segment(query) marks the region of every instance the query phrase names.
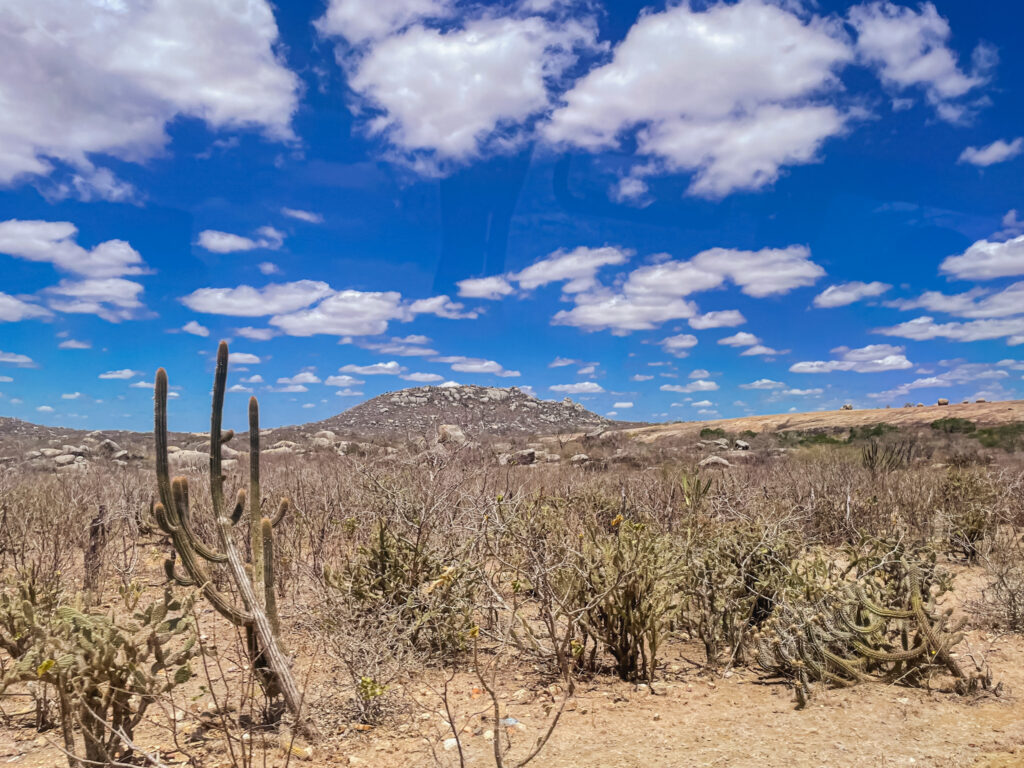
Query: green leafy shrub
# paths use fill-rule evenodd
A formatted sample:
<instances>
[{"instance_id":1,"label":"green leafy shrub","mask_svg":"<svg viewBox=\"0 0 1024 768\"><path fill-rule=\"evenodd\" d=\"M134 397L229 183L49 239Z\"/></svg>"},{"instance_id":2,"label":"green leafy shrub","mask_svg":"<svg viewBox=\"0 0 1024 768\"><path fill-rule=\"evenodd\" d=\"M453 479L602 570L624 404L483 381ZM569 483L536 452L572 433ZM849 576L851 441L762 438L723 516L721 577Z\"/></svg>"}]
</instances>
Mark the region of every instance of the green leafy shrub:
<instances>
[{"instance_id":1,"label":"green leafy shrub","mask_svg":"<svg viewBox=\"0 0 1024 768\"><path fill-rule=\"evenodd\" d=\"M699 434L702 439L722 438L726 437L726 431L720 428L710 428L706 427L701 429Z\"/></svg>"},{"instance_id":2,"label":"green leafy shrub","mask_svg":"<svg viewBox=\"0 0 1024 768\"><path fill-rule=\"evenodd\" d=\"M980 442L983 446L991 448L999 448L1008 452L1014 452L1024 441L1024 422L1017 422L978 430L971 435Z\"/></svg>"},{"instance_id":3,"label":"green leafy shrub","mask_svg":"<svg viewBox=\"0 0 1024 768\"><path fill-rule=\"evenodd\" d=\"M899 431L898 427L887 423L882 422L874 425L858 426L851 427L847 442L875 439Z\"/></svg>"},{"instance_id":4,"label":"green leafy shrub","mask_svg":"<svg viewBox=\"0 0 1024 768\"><path fill-rule=\"evenodd\" d=\"M933 421L929 426L934 430L946 433L967 434L973 433L977 428L975 423L967 419L955 417L948 417Z\"/></svg>"}]
</instances>

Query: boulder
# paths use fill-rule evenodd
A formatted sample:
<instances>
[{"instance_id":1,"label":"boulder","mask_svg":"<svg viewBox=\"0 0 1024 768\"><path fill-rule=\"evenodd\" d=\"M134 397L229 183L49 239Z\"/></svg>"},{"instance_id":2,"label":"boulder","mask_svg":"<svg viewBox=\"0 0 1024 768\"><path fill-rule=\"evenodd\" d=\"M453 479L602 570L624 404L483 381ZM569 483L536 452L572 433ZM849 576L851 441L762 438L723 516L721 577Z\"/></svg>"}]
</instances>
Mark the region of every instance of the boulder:
<instances>
[{"instance_id":1,"label":"boulder","mask_svg":"<svg viewBox=\"0 0 1024 768\"><path fill-rule=\"evenodd\" d=\"M61 450L53 448L42 448L39 452L42 457L50 459L60 456L63 452Z\"/></svg>"},{"instance_id":2,"label":"boulder","mask_svg":"<svg viewBox=\"0 0 1024 768\"><path fill-rule=\"evenodd\" d=\"M227 445L222 444L221 449L221 454L223 459L237 459L241 454L241 452Z\"/></svg>"},{"instance_id":3,"label":"boulder","mask_svg":"<svg viewBox=\"0 0 1024 768\"><path fill-rule=\"evenodd\" d=\"M111 456L112 460L119 462L127 462L130 458L129 452L125 450L122 450Z\"/></svg>"},{"instance_id":4,"label":"boulder","mask_svg":"<svg viewBox=\"0 0 1024 768\"><path fill-rule=\"evenodd\" d=\"M709 469L725 469L731 466L727 460L719 456L712 455L707 457L698 463L698 468Z\"/></svg>"},{"instance_id":5,"label":"boulder","mask_svg":"<svg viewBox=\"0 0 1024 768\"><path fill-rule=\"evenodd\" d=\"M734 447L739 450L746 451L750 449L750 444L746 441L738 439L734 441Z\"/></svg>"},{"instance_id":6,"label":"boulder","mask_svg":"<svg viewBox=\"0 0 1024 768\"><path fill-rule=\"evenodd\" d=\"M71 454L62 454L54 458L54 462L58 467L65 466L76 463L77 456Z\"/></svg>"},{"instance_id":7,"label":"boulder","mask_svg":"<svg viewBox=\"0 0 1024 768\"><path fill-rule=\"evenodd\" d=\"M43 454L37 450L26 452L25 457L27 460L31 460L41 458Z\"/></svg>"},{"instance_id":8,"label":"boulder","mask_svg":"<svg viewBox=\"0 0 1024 768\"><path fill-rule=\"evenodd\" d=\"M437 436L437 441L442 444L457 445L463 445L467 442L467 438L463 431L459 426L450 424L443 424L438 427Z\"/></svg>"},{"instance_id":9,"label":"boulder","mask_svg":"<svg viewBox=\"0 0 1024 768\"><path fill-rule=\"evenodd\" d=\"M334 448L334 441L324 437L314 437L311 441L311 447L316 450L329 450Z\"/></svg>"},{"instance_id":10,"label":"boulder","mask_svg":"<svg viewBox=\"0 0 1024 768\"><path fill-rule=\"evenodd\" d=\"M298 444L292 441L282 440L278 441L271 446L271 449L278 449L285 448L293 450L299 447Z\"/></svg>"},{"instance_id":11,"label":"boulder","mask_svg":"<svg viewBox=\"0 0 1024 768\"><path fill-rule=\"evenodd\" d=\"M332 443L337 442L337 434L330 430L321 430L314 434L314 439L318 438L328 440Z\"/></svg>"},{"instance_id":12,"label":"boulder","mask_svg":"<svg viewBox=\"0 0 1024 768\"><path fill-rule=\"evenodd\" d=\"M168 454L173 454L178 452L182 450L180 447L171 445L173 446L168 446L167 450Z\"/></svg>"},{"instance_id":13,"label":"boulder","mask_svg":"<svg viewBox=\"0 0 1024 768\"><path fill-rule=\"evenodd\" d=\"M717 447L723 449L729 449L729 441L725 438L719 438L710 442Z\"/></svg>"},{"instance_id":14,"label":"boulder","mask_svg":"<svg viewBox=\"0 0 1024 768\"><path fill-rule=\"evenodd\" d=\"M939 398L937 401L937 405L940 406L948 406L950 401L946 398Z\"/></svg>"},{"instance_id":15,"label":"boulder","mask_svg":"<svg viewBox=\"0 0 1024 768\"><path fill-rule=\"evenodd\" d=\"M534 449L529 448L509 453L501 454L498 458L499 465L530 465L534 464L537 458L537 453Z\"/></svg>"},{"instance_id":16,"label":"boulder","mask_svg":"<svg viewBox=\"0 0 1024 768\"><path fill-rule=\"evenodd\" d=\"M975 400L975 403L985 403L988 401L984 398L979 398Z\"/></svg>"},{"instance_id":17,"label":"boulder","mask_svg":"<svg viewBox=\"0 0 1024 768\"><path fill-rule=\"evenodd\" d=\"M77 456L86 456L91 450L86 446L80 446L64 445L62 448L61 453L65 454L69 454Z\"/></svg>"},{"instance_id":18,"label":"boulder","mask_svg":"<svg viewBox=\"0 0 1024 768\"><path fill-rule=\"evenodd\" d=\"M172 470L192 469L197 470L207 469L209 466L209 454L205 452L196 450L180 450L168 456L170 466Z\"/></svg>"},{"instance_id":19,"label":"boulder","mask_svg":"<svg viewBox=\"0 0 1024 768\"><path fill-rule=\"evenodd\" d=\"M581 453L574 455L570 458L570 464L574 466L582 466L587 464L591 462L590 457L586 454Z\"/></svg>"},{"instance_id":20,"label":"boulder","mask_svg":"<svg viewBox=\"0 0 1024 768\"><path fill-rule=\"evenodd\" d=\"M108 457L111 457L123 449L115 442L109 439L105 439L97 445L97 450L99 453Z\"/></svg>"},{"instance_id":21,"label":"boulder","mask_svg":"<svg viewBox=\"0 0 1024 768\"><path fill-rule=\"evenodd\" d=\"M840 409L841 410L853 410L853 408L852 404L843 404Z\"/></svg>"},{"instance_id":22,"label":"boulder","mask_svg":"<svg viewBox=\"0 0 1024 768\"><path fill-rule=\"evenodd\" d=\"M288 446L281 446L279 447L274 447L261 451L261 455L265 456L290 455L294 453L293 449Z\"/></svg>"}]
</instances>

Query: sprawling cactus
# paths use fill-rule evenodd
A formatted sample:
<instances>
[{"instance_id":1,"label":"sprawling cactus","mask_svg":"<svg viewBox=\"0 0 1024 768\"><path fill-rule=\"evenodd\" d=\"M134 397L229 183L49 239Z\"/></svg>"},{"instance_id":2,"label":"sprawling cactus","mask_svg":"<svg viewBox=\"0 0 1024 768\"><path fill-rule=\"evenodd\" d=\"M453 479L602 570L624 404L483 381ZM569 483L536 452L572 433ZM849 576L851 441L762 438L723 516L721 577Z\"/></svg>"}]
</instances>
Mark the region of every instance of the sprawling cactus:
<instances>
[{"instance_id":1,"label":"sprawling cactus","mask_svg":"<svg viewBox=\"0 0 1024 768\"><path fill-rule=\"evenodd\" d=\"M765 670L792 680L800 706L808 703L813 682L847 686L869 680L921 685L934 670L944 669L954 677L957 691L962 694L988 684L988 677L968 677L951 655L950 649L962 640L962 622L951 623L951 609L939 611L918 564L903 556L898 561L900 576L882 585L863 579L846 583L817 602L784 606L771 617L754 639L758 662Z\"/></svg>"},{"instance_id":2,"label":"sprawling cactus","mask_svg":"<svg viewBox=\"0 0 1024 768\"><path fill-rule=\"evenodd\" d=\"M287 499L282 500L275 515L267 519L261 512L259 429L258 402L252 397L249 404L250 476L248 515L251 562L246 564L232 536L232 527L241 520L246 510L247 492L239 489L232 512L226 515L222 466L222 446L234 437L233 431L222 432L221 426L229 356L227 344L221 341L218 350L212 401L210 440L210 483L212 507L221 551L215 550L203 542L190 525L189 484L185 476L171 479L169 470L167 426L168 376L162 367L155 376L155 429L157 482L160 501L154 507L154 514L161 529L170 536L174 551L164 565L168 576L178 584L197 586L220 614L246 631L251 660L269 694L282 693L287 706L308 736L315 735L314 727L302 713L302 701L283 651L274 590L273 529L287 513L290 505ZM226 567L241 599L240 606L215 587L204 563ZM175 568L174 555L180 559L184 575Z\"/></svg>"},{"instance_id":3,"label":"sprawling cactus","mask_svg":"<svg viewBox=\"0 0 1024 768\"><path fill-rule=\"evenodd\" d=\"M191 600L177 600L168 589L162 599L135 613L132 621L117 622L110 616L84 612L65 603L59 591L41 589L26 579L0 598L0 646L10 653L14 661L0 679L0 692L15 682L45 683L53 687L59 709L59 721L63 744L71 768L124 763L133 751L134 730L155 698L192 677L189 662L195 651L196 633L191 619Z\"/></svg>"}]
</instances>

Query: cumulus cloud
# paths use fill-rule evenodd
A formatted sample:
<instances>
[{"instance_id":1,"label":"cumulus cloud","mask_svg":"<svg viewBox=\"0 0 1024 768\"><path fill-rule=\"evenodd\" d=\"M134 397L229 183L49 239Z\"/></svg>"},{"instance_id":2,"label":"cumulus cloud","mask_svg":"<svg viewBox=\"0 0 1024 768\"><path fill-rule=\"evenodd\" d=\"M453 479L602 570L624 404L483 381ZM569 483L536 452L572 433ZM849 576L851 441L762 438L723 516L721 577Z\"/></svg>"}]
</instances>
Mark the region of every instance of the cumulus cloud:
<instances>
[{"instance_id":1,"label":"cumulus cloud","mask_svg":"<svg viewBox=\"0 0 1024 768\"><path fill-rule=\"evenodd\" d=\"M782 390L780 394L784 396L805 397L821 395L825 391L821 388L810 388L806 389L790 388Z\"/></svg>"},{"instance_id":2,"label":"cumulus cloud","mask_svg":"<svg viewBox=\"0 0 1024 768\"><path fill-rule=\"evenodd\" d=\"M277 384L316 384L321 383L321 379L312 371L306 370L298 373L290 377L282 377L277 379Z\"/></svg>"},{"instance_id":3,"label":"cumulus cloud","mask_svg":"<svg viewBox=\"0 0 1024 768\"><path fill-rule=\"evenodd\" d=\"M733 327L746 323L746 318L737 310L722 310L718 311L710 311L689 319L688 322L691 327L696 330L702 330L721 327Z\"/></svg>"},{"instance_id":4,"label":"cumulus cloud","mask_svg":"<svg viewBox=\"0 0 1024 768\"><path fill-rule=\"evenodd\" d=\"M253 317L293 312L309 305L331 294L332 290L328 284L320 281L302 280L297 282L269 284L261 288L243 285L232 288L201 288L182 298L182 302L191 309L203 313L245 317Z\"/></svg>"},{"instance_id":5,"label":"cumulus cloud","mask_svg":"<svg viewBox=\"0 0 1024 768\"><path fill-rule=\"evenodd\" d=\"M695 369L688 374L688 378L694 379L698 379L709 378L712 374L708 370L701 368Z\"/></svg>"},{"instance_id":6,"label":"cumulus cloud","mask_svg":"<svg viewBox=\"0 0 1024 768\"><path fill-rule=\"evenodd\" d=\"M66 339L58 344L58 349L69 349L78 350L91 349L92 347L91 343L74 339Z\"/></svg>"},{"instance_id":7,"label":"cumulus cloud","mask_svg":"<svg viewBox=\"0 0 1024 768\"><path fill-rule=\"evenodd\" d=\"M346 388L364 384L365 381L346 374L339 374L328 377L324 382L327 386Z\"/></svg>"},{"instance_id":8,"label":"cumulus cloud","mask_svg":"<svg viewBox=\"0 0 1024 768\"><path fill-rule=\"evenodd\" d=\"M696 337L691 334L680 334L665 338L659 344L665 352L680 357L684 357L689 353L686 351L697 345L698 341Z\"/></svg>"},{"instance_id":9,"label":"cumulus cloud","mask_svg":"<svg viewBox=\"0 0 1024 768\"><path fill-rule=\"evenodd\" d=\"M714 391L719 389L719 385L715 382L709 380L697 379L685 385L675 385L669 384L661 385L659 389L666 392L689 393L705 391Z\"/></svg>"},{"instance_id":10,"label":"cumulus cloud","mask_svg":"<svg viewBox=\"0 0 1024 768\"><path fill-rule=\"evenodd\" d=\"M427 384L442 381L444 377L437 374L418 372L399 376L404 380Z\"/></svg>"},{"instance_id":11,"label":"cumulus cloud","mask_svg":"<svg viewBox=\"0 0 1024 768\"><path fill-rule=\"evenodd\" d=\"M969 342L1007 337L1007 343L1012 346L1024 343L1024 317L993 319L982 319L964 322L937 323L932 316L922 316L893 326L876 329L876 333L921 341L939 338L944 338L952 341Z\"/></svg>"},{"instance_id":12,"label":"cumulus cloud","mask_svg":"<svg viewBox=\"0 0 1024 768\"><path fill-rule=\"evenodd\" d=\"M208 328L193 320L184 325L181 330L190 334L202 337L208 337L210 332Z\"/></svg>"},{"instance_id":13,"label":"cumulus cloud","mask_svg":"<svg viewBox=\"0 0 1024 768\"><path fill-rule=\"evenodd\" d=\"M978 288L959 294L946 294L936 291L929 291L914 299L893 301L889 304L902 310L923 309L933 312L940 312L966 318L989 318L1006 317L1024 314L1024 281L1019 281L998 292L991 292Z\"/></svg>"},{"instance_id":14,"label":"cumulus cloud","mask_svg":"<svg viewBox=\"0 0 1024 768\"><path fill-rule=\"evenodd\" d=\"M279 335L279 332L274 329L264 328L246 327L235 328L235 333L244 338L256 341L267 341Z\"/></svg>"},{"instance_id":15,"label":"cumulus cloud","mask_svg":"<svg viewBox=\"0 0 1024 768\"><path fill-rule=\"evenodd\" d=\"M37 406L36 410L41 413L53 413L55 409L52 407L47 405Z\"/></svg>"},{"instance_id":16,"label":"cumulus cloud","mask_svg":"<svg viewBox=\"0 0 1024 768\"><path fill-rule=\"evenodd\" d=\"M634 374L631 378L631 381L640 382L652 380L655 377L651 375Z\"/></svg>"},{"instance_id":17,"label":"cumulus cloud","mask_svg":"<svg viewBox=\"0 0 1024 768\"><path fill-rule=\"evenodd\" d=\"M432 362L449 364L452 370L459 372L483 374L492 374L502 377L518 377L522 374L517 370L508 370L495 361L479 358L460 356L445 356L432 359Z\"/></svg>"},{"instance_id":18,"label":"cumulus cloud","mask_svg":"<svg viewBox=\"0 0 1024 768\"><path fill-rule=\"evenodd\" d=\"M1012 159L1020 155L1024 148L1024 137L1018 137L1009 142L1001 139L995 141L988 145L981 147L970 146L964 149L958 159L958 163L969 163L981 167L986 167Z\"/></svg>"},{"instance_id":19,"label":"cumulus cloud","mask_svg":"<svg viewBox=\"0 0 1024 768\"><path fill-rule=\"evenodd\" d=\"M281 247L284 241L284 233L270 226L264 226L255 231L257 236L253 238L216 230L204 230L199 234L198 243L202 248L215 253L229 253L262 249L275 250Z\"/></svg>"},{"instance_id":20,"label":"cumulus cloud","mask_svg":"<svg viewBox=\"0 0 1024 768\"><path fill-rule=\"evenodd\" d=\"M448 319L475 319L480 315L475 311L466 311L463 304L454 301L446 295L442 295L424 299L415 300L409 306L409 311L413 314L431 314Z\"/></svg>"},{"instance_id":21,"label":"cumulus cloud","mask_svg":"<svg viewBox=\"0 0 1024 768\"><path fill-rule=\"evenodd\" d=\"M698 11L685 2L661 12L643 14L616 48L612 60L581 78L564 97L544 131L549 140L595 151L619 147L627 137L636 141L638 154L648 159L631 174L635 179L656 172L693 172L690 192L716 198L738 189L757 189L776 180L783 166L813 162L824 140L843 131L848 117L833 106L817 102L817 97L840 88L835 71L853 57L836 23L813 17L805 19L783 7L758 0L743 0L734 4L719 3Z\"/></svg>"},{"instance_id":22,"label":"cumulus cloud","mask_svg":"<svg viewBox=\"0 0 1024 768\"><path fill-rule=\"evenodd\" d=\"M121 321L135 319L148 314L139 296L145 289L139 283L121 278L102 278L104 279L62 280L56 285L43 290L48 306L52 309L63 313L82 314L93 314L107 321L116 323Z\"/></svg>"},{"instance_id":23,"label":"cumulus cloud","mask_svg":"<svg viewBox=\"0 0 1024 768\"><path fill-rule=\"evenodd\" d=\"M626 263L633 255L633 251L610 246L598 248L579 247L571 251L559 250L510 277L519 283L520 287L526 290L531 290L550 283L563 283L562 289L565 294L573 294L591 290L597 286L596 274L602 267Z\"/></svg>"},{"instance_id":24,"label":"cumulus cloud","mask_svg":"<svg viewBox=\"0 0 1024 768\"><path fill-rule=\"evenodd\" d=\"M283 65L275 50L279 35L270 4L264 0L158 0L142 3L107 2L70 4L56 0L11 0L4 5L2 25L8 32L0 49L0 89L6 106L0 115L0 183L9 183L22 175L49 175L56 160L70 165L85 182L94 177L93 157L99 153L135 163L160 154L169 140L165 125L179 117L198 118L214 129L258 128L273 139L291 139L290 119L297 106L299 79Z\"/></svg>"},{"instance_id":25,"label":"cumulus cloud","mask_svg":"<svg viewBox=\"0 0 1024 768\"><path fill-rule=\"evenodd\" d=\"M73 223L10 219L0 223L0 253L35 262L50 263L60 270L87 278L114 278L129 275L147 274L148 270L141 256L128 242L121 240L110 240L102 242L90 249L85 248L76 242L78 230Z\"/></svg>"},{"instance_id":26,"label":"cumulus cloud","mask_svg":"<svg viewBox=\"0 0 1024 768\"><path fill-rule=\"evenodd\" d=\"M242 352L229 352L229 363L241 365L256 364L261 363L261 358L255 354Z\"/></svg>"},{"instance_id":27,"label":"cumulus cloud","mask_svg":"<svg viewBox=\"0 0 1024 768\"><path fill-rule=\"evenodd\" d=\"M988 364L965 363L954 361L943 361L950 368L933 375L919 378L889 390L870 394L870 397L881 400L907 396L912 390L932 388L950 388L976 381L985 381L996 382L1009 377L1007 371Z\"/></svg>"},{"instance_id":28,"label":"cumulus cloud","mask_svg":"<svg viewBox=\"0 0 1024 768\"><path fill-rule=\"evenodd\" d=\"M904 348L887 344L872 344L861 348L853 349L841 346L830 351L839 358L826 361L806 361L795 363L789 368L790 372L815 374L839 371L850 371L860 373L870 373L897 370L904 370L914 366L905 356Z\"/></svg>"},{"instance_id":29,"label":"cumulus cloud","mask_svg":"<svg viewBox=\"0 0 1024 768\"><path fill-rule=\"evenodd\" d=\"M746 384L741 384L739 388L754 390L768 390L783 389L787 386L782 382L777 381L767 378L762 378Z\"/></svg>"},{"instance_id":30,"label":"cumulus cloud","mask_svg":"<svg viewBox=\"0 0 1024 768\"><path fill-rule=\"evenodd\" d=\"M758 344L761 340L755 335L748 332L737 332L737 333L727 337L718 340L717 344L738 347L743 347L752 346Z\"/></svg>"},{"instance_id":31,"label":"cumulus cloud","mask_svg":"<svg viewBox=\"0 0 1024 768\"><path fill-rule=\"evenodd\" d=\"M983 239L974 243L962 254L947 257L940 266L941 271L958 279L973 280L984 280L1024 274L1024 234L1002 242L992 242Z\"/></svg>"},{"instance_id":32,"label":"cumulus cloud","mask_svg":"<svg viewBox=\"0 0 1024 768\"><path fill-rule=\"evenodd\" d=\"M570 384L562 384L550 386L549 389L555 392L567 394L585 394L600 393L605 391L598 383L590 381L586 382L581 382Z\"/></svg>"},{"instance_id":33,"label":"cumulus cloud","mask_svg":"<svg viewBox=\"0 0 1024 768\"><path fill-rule=\"evenodd\" d=\"M830 286L815 297L813 303L815 307L824 308L831 308L849 305L865 298L878 296L889 290L892 286L883 282L875 281L868 283L857 281L843 283Z\"/></svg>"},{"instance_id":34,"label":"cumulus cloud","mask_svg":"<svg viewBox=\"0 0 1024 768\"><path fill-rule=\"evenodd\" d=\"M491 276L482 278L471 278L457 282L459 297L497 300L514 293L514 287L502 276Z\"/></svg>"},{"instance_id":35,"label":"cumulus cloud","mask_svg":"<svg viewBox=\"0 0 1024 768\"><path fill-rule=\"evenodd\" d=\"M756 344L745 349L741 352L741 356L771 356L785 354L788 350L781 351L762 344Z\"/></svg>"},{"instance_id":36,"label":"cumulus cloud","mask_svg":"<svg viewBox=\"0 0 1024 768\"><path fill-rule=\"evenodd\" d=\"M401 365L396 361L389 361L362 366L353 364L346 365L338 369L343 373L366 375L397 375L405 371L405 367Z\"/></svg>"},{"instance_id":37,"label":"cumulus cloud","mask_svg":"<svg viewBox=\"0 0 1024 768\"><path fill-rule=\"evenodd\" d=\"M859 58L876 69L883 83L897 91L916 87L924 90L926 99L935 109L940 118L954 122L963 118L968 110L961 99L987 81L987 68L993 63L993 51L981 45L975 50L973 71L967 74L960 67L955 54L947 45L951 32L948 21L941 17L932 2L923 3L916 9L887 2L871 2L850 8L848 19L857 32L856 48Z\"/></svg>"},{"instance_id":38,"label":"cumulus cloud","mask_svg":"<svg viewBox=\"0 0 1024 768\"><path fill-rule=\"evenodd\" d=\"M437 350L415 343L409 343L406 339L393 339L389 342L367 343L362 345L364 348L373 350L382 355L394 355L406 357L425 357L438 354Z\"/></svg>"},{"instance_id":39,"label":"cumulus cloud","mask_svg":"<svg viewBox=\"0 0 1024 768\"><path fill-rule=\"evenodd\" d=\"M625 401L621 402L615 402L612 408L621 410L624 409L629 409L634 407L634 403L630 401Z\"/></svg>"},{"instance_id":40,"label":"cumulus cloud","mask_svg":"<svg viewBox=\"0 0 1024 768\"><path fill-rule=\"evenodd\" d=\"M0 291L0 322L18 322L26 319L51 317L52 313L46 308L4 293Z\"/></svg>"},{"instance_id":41,"label":"cumulus cloud","mask_svg":"<svg viewBox=\"0 0 1024 768\"><path fill-rule=\"evenodd\" d=\"M339 60L348 72L348 86L358 95L357 114L367 117L362 124L367 132L390 145L395 155L427 171L477 156L485 150L506 151L524 141L526 125L550 107L552 87L575 62L579 51L595 46L596 25L587 20L553 20L552 14L504 16L494 12L474 14L440 30L417 22L436 5L429 0L414 0L411 4L387 2L365 14L355 12L364 2L352 5L345 20L330 8L318 27L326 35L339 35L366 45L338 46Z\"/></svg>"},{"instance_id":42,"label":"cumulus cloud","mask_svg":"<svg viewBox=\"0 0 1024 768\"><path fill-rule=\"evenodd\" d=\"M119 369L100 374L98 378L103 379L112 379L125 380L144 375L143 372L130 369Z\"/></svg>"}]
</instances>

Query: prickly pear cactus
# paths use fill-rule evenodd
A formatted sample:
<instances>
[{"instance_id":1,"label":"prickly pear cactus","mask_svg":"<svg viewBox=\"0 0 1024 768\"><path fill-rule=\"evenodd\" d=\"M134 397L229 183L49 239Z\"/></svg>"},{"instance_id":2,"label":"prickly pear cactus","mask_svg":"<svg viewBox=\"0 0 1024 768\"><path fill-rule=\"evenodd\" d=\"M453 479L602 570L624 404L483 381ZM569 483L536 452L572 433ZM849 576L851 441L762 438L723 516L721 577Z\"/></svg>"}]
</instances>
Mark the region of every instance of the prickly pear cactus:
<instances>
[{"instance_id":1,"label":"prickly pear cactus","mask_svg":"<svg viewBox=\"0 0 1024 768\"><path fill-rule=\"evenodd\" d=\"M116 622L111 616L85 612L65 602L59 593L39 590L30 583L23 583L0 603L0 644L14 659L0 682L0 692L17 683L47 684L53 688L59 709L59 724L70 767L112 764L130 757L134 730L153 700L191 678L190 659L196 654L196 633L191 616L192 598L178 599L167 589L161 599L134 613L131 622Z\"/></svg>"}]
</instances>

